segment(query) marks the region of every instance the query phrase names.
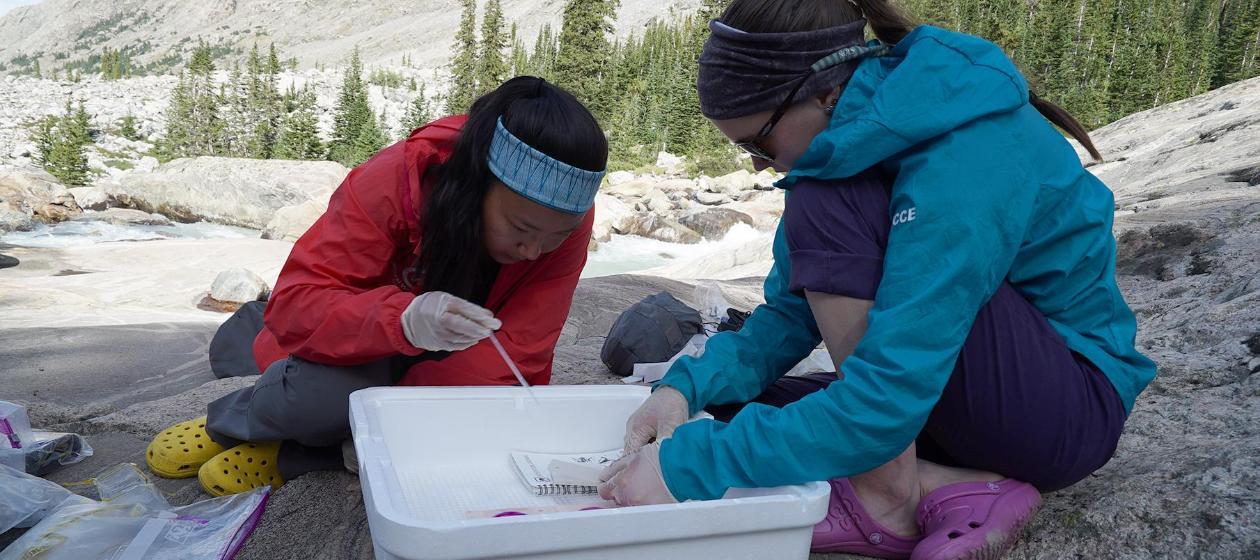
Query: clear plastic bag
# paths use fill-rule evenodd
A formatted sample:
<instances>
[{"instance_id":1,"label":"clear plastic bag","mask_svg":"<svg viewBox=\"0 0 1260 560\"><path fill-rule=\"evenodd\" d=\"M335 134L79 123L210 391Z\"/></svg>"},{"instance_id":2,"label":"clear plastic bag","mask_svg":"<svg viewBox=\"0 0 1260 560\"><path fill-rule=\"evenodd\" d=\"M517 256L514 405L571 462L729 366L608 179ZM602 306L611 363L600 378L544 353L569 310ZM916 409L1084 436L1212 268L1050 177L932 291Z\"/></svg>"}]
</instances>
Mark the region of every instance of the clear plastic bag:
<instances>
[{"instance_id":1,"label":"clear plastic bag","mask_svg":"<svg viewBox=\"0 0 1260 560\"><path fill-rule=\"evenodd\" d=\"M6 401L0 401L0 465L6 465L19 470L24 470L24 453L33 438L26 408L22 405Z\"/></svg>"},{"instance_id":2,"label":"clear plastic bag","mask_svg":"<svg viewBox=\"0 0 1260 560\"><path fill-rule=\"evenodd\" d=\"M694 298L698 306L704 327L705 334L710 336L716 333L721 322L727 319L730 306L717 283L709 281L698 284L694 290Z\"/></svg>"},{"instance_id":3,"label":"clear plastic bag","mask_svg":"<svg viewBox=\"0 0 1260 560\"><path fill-rule=\"evenodd\" d=\"M79 497L57 484L25 473L17 469L0 465L0 534L12 528L23 528L33 526L68 499L74 502L91 502L85 498Z\"/></svg>"},{"instance_id":4,"label":"clear plastic bag","mask_svg":"<svg viewBox=\"0 0 1260 560\"><path fill-rule=\"evenodd\" d=\"M106 558L132 560L218 560L232 558L258 523L271 488L266 486L244 493L206 500L182 507L171 507L156 488L151 485L135 465L125 463L98 477L95 482L103 501L62 505L0 553L0 560L82 560L90 558Z\"/></svg>"},{"instance_id":5,"label":"clear plastic bag","mask_svg":"<svg viewBox=\"0 0 1260 560\"><path fill-rule=\"evenodd\" d=\"M25 469L27 473L39 476L44 476L64 466L77 463L88 457L92 456L94 452L92 448L83 437L77 434L34 430L31 445L25 449Z\"/></svg>"}]
</instances>

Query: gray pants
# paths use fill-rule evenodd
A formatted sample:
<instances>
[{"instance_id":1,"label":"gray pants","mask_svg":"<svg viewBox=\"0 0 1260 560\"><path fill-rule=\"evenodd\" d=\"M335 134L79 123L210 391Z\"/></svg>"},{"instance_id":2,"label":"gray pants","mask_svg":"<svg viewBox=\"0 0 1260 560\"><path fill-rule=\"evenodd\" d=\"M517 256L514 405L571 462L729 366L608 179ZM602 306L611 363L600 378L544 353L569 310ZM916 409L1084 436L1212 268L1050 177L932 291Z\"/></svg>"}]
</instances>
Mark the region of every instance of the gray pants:
<instances>
[{"instance_id":1,"label":"gray pants","mask_svg":"<svg viewBox=\"0 0 1260 560\"><path fill-rule=\"evenodd\" d=\"M282 441L277 464L283 478L288 480L314 470L334 470L343 468L342 442L350 437L348 414L348 396L354 391L369 387L394 385L408 367L401 356L358 366L328 366L291 356L272 363L252 387L243 388L210 403L206 428L211 439L227 448L246 442Z\"/></svg>"}]
</instances>

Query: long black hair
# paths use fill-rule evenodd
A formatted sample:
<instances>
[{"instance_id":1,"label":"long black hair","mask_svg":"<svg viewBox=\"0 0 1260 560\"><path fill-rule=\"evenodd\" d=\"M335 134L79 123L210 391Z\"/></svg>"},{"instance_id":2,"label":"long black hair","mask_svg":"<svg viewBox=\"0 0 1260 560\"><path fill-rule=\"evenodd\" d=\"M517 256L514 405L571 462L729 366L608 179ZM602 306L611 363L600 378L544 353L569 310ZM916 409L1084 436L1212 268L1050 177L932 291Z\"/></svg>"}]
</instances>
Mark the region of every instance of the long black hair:
<instances>
[{"instance_id":1,"label":"long black hair","mask_svg":"<svg viewBox=\"0 0 1260 560\"><path fill-rule=\"evenodd\" d=\"M909 16L888 0L773 0L734 0L721 16L722 21L733 28L752 33L795 32L816 30L839 26L864 18L880 40L891 45L899 42L914 29L915 25ZM1103 160L1086 130L1068 111L1030 91L1030 102L1047 120L1070 134L1083 145L1096 161Z\"/></svg>"},{"instance_id":2,"label":"long black hair","mask_svg":"<svg viewBox=\"0 0 1260 560\"><path fill-rule=\"evenodd\" d=\"M482 204L494 177L489 169L487 159L497 120L502 117L505 128L528 145L557 160L582 169L601 170L606 167L608 148L604 133L591 113L570 93L539 78L524 76L511 79L474 102L447 161L430 171L431 184L420 209L421 241L416 270L425 292L442 291L483 305L497 273L498 266L487 254L482 237Z\"/></svg>"}]
</instances>

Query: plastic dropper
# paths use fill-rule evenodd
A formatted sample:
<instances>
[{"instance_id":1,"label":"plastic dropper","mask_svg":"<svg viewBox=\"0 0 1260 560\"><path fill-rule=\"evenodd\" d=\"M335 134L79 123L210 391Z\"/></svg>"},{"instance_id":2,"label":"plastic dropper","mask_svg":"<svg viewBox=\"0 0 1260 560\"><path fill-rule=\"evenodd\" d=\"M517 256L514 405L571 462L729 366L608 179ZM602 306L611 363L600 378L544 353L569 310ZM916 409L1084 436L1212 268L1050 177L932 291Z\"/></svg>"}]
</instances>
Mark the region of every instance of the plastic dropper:
<instances>
[{"instance_id":1,"label":"plastic dropper","mask_svg":"<svg viewBox=\"0 0 1260 560\"><path fill-rule=\"evenodd\" d=\"M526 389L530 396L536 403L539 402L530 385L521 373L515 363L510 357L503 346L498 339L495 333L492 332L489 337L490 340L507 366L515 376L522 387Z\"/></svg>"}]
</instances>

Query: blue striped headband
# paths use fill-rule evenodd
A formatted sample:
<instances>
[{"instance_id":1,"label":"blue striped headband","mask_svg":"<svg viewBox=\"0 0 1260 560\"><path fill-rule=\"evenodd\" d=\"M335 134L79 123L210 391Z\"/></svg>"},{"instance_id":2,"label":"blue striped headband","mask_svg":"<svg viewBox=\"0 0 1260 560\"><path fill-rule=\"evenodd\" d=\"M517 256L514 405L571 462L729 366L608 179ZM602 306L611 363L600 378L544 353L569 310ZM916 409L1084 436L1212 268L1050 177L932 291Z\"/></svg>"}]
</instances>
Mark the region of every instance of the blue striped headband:
<instances>
[{"instance_id":1,"label":"blue striped headband","mask_svg":"<svg viewBox=\"0 0 1260 560\"><path fill-rule=\"evenodd\" d=\"M507 130L501 116L497 121L488 160L490 170L510 189L534 202L555 210L571 214L585 214L593 206L595 197L605 172L580 169L550 157L525 143Z\"/></svg>"}]
</instances>

